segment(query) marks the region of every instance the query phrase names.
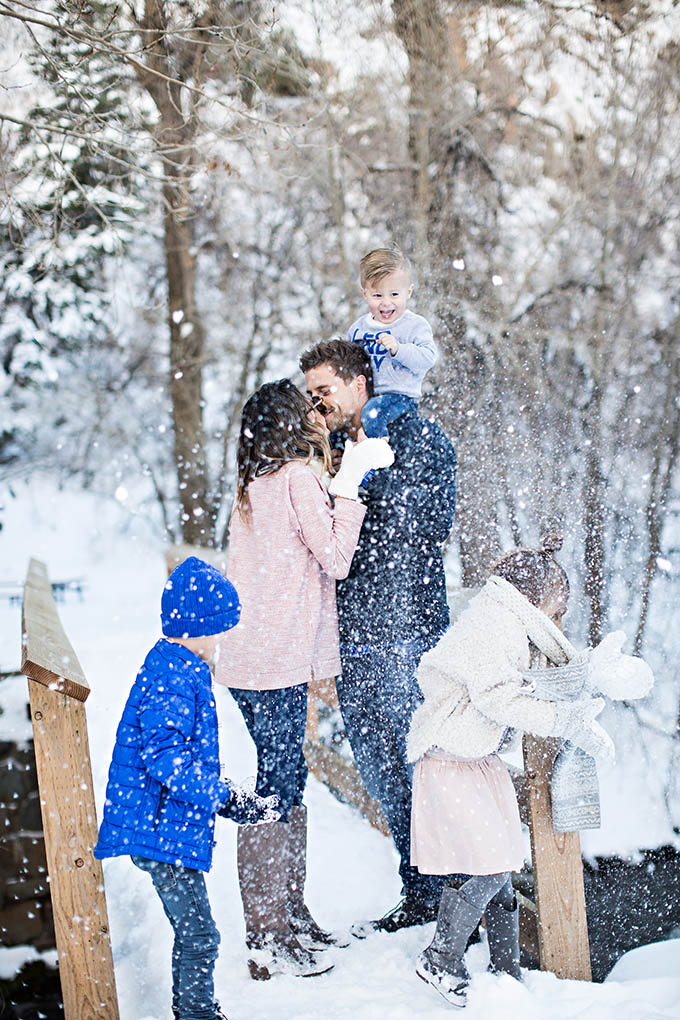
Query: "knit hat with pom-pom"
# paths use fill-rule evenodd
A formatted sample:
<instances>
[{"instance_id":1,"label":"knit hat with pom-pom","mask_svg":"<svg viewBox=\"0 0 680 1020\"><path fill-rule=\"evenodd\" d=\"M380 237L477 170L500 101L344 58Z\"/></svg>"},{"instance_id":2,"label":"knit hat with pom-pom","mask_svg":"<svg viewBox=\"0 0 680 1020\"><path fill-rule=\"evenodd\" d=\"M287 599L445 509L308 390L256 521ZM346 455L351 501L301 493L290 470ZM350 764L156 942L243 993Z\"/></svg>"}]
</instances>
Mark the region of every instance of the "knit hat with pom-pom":
<instances>
[{"instance_id":1,"label":"knit hat with pom-pom","mask_svg":"<svg viewBox=\"0 0 680 1020\"><path fill-rule=\"evenodd\" d=\"M163 634L167 637L202 637L224 632L232 628L240 621L241 606L236 589L220 571L195 556L191 556L176 567L169 576L161 600L161 618Z\"/></svg>"}]
</instances>

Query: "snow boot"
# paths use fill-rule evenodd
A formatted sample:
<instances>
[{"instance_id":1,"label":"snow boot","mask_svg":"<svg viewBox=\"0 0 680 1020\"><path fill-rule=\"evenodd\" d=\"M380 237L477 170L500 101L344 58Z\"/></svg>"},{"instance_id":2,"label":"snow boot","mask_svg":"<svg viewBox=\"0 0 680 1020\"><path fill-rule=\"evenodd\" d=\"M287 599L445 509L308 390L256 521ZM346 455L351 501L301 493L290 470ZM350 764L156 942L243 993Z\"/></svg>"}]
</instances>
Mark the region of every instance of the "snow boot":
<instances>
[{"instance_id":1,"label":"snow boot","mask_svg":"<svg viewBox=\"0 0 680 1020\"><path fill-rule=\"evenodd\" d=\"M499 895L491 899L484 910L490 959L489 970L494 973L505 973L520 981L522 980L520 965L519 932L519 914L517 900L513 894L513 906L507 906L507 898Z\"/></svg>"},{"instance_id":2,"label":"snow boot","mask_svg":"<svg viewBox=\"0 0 680 1020\"><path fill-rule=\"evenodd\" d=\"M359 939L365 938L374 931L393 933L403 928L425 924L436 919L438 911L438 904L430 899L416 893L407 891L398 904L379 919L353 925L351 929L352 935Z\"/></svg>"},{"instance_id":3,"label":"snow boot","mask_svg":"<svg viewBox=\"0 0 680 1020\"><path fill-rule=\"evenodd\" d=\"M285 974L297 976L316 976L331 970L334 965L325 956L313 953L302 946L289 926L287 913L288 837L288 823L273 822L256 826L238 827L237 856L239 881L246 928L246 943L249 951L248 966L251 977L255 980L267 980L276 974Z\"/></svg>"},{"instance_id":4,"label":"snow boot","mask_svg":"<svg viewBox=\"0 0 680 1020\"><path fill-rule=\"evenodd\" d=\"M291 807L288 823L289 832L288 909L288 919L290 927L303 947L312 951L319 951L332 947L347 947L351 940L342 933L333 933L323 930L314 919L304 901L304 893L306 878L307 836L307 809L303 804Z\"/></svg>"},{"instance_id":5,"label":"snow boot","mask_svg":"<svg viewBox=\"0 0 680 1020\"><path fill-rule=\"evenodd\" d=\"M416 973L434 988L451 1004L463 1007L466 1003L466 989L471 978L464 961L464 956L469 936L479 923L482 911L466 899L458 890L446 885L442 892L434 938L431 943L418 957Z\"/></svg>"}]
</instances>

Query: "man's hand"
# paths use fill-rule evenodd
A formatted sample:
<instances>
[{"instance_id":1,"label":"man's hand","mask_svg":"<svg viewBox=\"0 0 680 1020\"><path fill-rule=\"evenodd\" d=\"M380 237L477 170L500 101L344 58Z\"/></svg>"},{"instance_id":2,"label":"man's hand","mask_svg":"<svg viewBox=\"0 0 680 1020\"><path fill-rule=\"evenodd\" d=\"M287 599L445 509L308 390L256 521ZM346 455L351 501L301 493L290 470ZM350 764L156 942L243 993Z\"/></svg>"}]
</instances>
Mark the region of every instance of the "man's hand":
<instances>
[{"instance_id":1,"label":"man's hand","mask_svg":"<svg viewBox=\"0 0 680 1020\"><path fill-rule=\"evenodd\" d=\"M392 356L396 355L399 345L397 340L388 332L383 332L378 335L377 339L388 351Z\"/></svg>"}]
</instances>

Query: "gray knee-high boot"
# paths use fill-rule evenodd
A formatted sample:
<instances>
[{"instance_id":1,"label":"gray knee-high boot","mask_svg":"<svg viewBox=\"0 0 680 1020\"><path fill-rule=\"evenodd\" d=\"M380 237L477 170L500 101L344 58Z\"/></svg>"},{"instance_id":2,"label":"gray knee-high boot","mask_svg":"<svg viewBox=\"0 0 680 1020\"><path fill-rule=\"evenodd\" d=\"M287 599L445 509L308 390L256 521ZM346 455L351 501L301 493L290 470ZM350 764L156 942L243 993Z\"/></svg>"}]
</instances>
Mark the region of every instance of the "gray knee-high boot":
<instances>
[{"instance_id":1,"label":"gray knee-high boot","mask_svg":"<svg viewBox=\"0 0 680 1020\"><path fill-rule=\"evenodd\" d=\"M509 901L508 891L503 890L491 899L484 910L490 959L489 969L495 973L506 973L521 981L519 938L519 911L516 897L511 892L512 902Z\"/></svg>"},{"instance_id":2,"label":"gray knee-high boot","mask_svg":"<svg viewBox=\"0 0 680 1020\"><path fill-rule=\"evenodd\" d=\"M333 964L321 955L312 953L300 944L288 923L287 903L288 847L288 823L273 822L257 826L238 827L237 856L239 881L246 928L246 943L249 951L248 966L252 979L265 980L276 974L290 974L298 976L314 976L330 970Z\"/></svg>"},{"instance_id":3,"label":"gray knee-high boot","mask_svg":"<svg viewBox=\"0 0 680 1020\"><path fill-rule=\"evenodd\" d=\"M350 942L349 938L339 933L331 933L321 928L311 914L305 902L304 895L306 876L307 838L307 808L303 805L295 805L290 810L288 824L289 833L288 908L289 925L302 945L314 952L333 946L346 947Z\"/></svg>"},{"instance_id":4,"label":"gray knee-high boot","mask_svg":"<svg viewBox=\"0 0 680 1020\"><path fill-rule=\"evenodd\" d=\"M464 1006L466 1002L465 990L471 977L463 960L469 936L479 924L482 911L468 900L457 890L446 884L443 890L438 913L436 930L432 942L419 956L416 971L421 978L432 985L447 1001L458 1006Z\"/></svg>"}]
</instances>

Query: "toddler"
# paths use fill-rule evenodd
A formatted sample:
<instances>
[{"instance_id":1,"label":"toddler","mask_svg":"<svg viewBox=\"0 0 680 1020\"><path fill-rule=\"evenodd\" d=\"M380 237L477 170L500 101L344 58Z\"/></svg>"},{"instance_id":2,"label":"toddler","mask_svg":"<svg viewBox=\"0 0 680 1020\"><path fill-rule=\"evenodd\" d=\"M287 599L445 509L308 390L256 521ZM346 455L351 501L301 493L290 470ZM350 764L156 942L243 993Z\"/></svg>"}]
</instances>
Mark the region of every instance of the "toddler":
<instances>
[{"instance_id":1,"label":"toddler","mask_svg":"<svg viewBox=\"0 0 680 1020\"><path fill-rule=\"evenodd\" d=\"M435 362L437 354L430 325L425 318L411 311L406 307L413 290L409 260L398 248L380 248L370 252L360 261L360 285L369 310L349 327L347 339L363 346L371 362L375 396L366 403L360 416L367 437L387 437L389 424L407 411L417 412L417 401L421 394L423 377Z\"/></svg>"},{"instance_id":2,"label":"toddler","mask_svg":"<svg viewBox=\"0 0 680 1020\"><path fill-rule=\"evenodd\" d=\"M409 760L415 761L411 834L412 862L423 873L449 876L442 894L433 941L420 956L415 971L453 1005L465 1005L469 976L463 959L468 939L485 914L491 970L520 979L517 905L509 875L523 867L524 851L518 807L510 776L498 753L512 730L565 738L594 756L611 755L613 748L606 732L594 721L605 702L586 693L573 701L534 698L530 672L530 643L554 663L581 662L591 681L584 689L607 689L593 668L601 667L606 675L626 669L630 677L625 696L641 697L652 684L651 670L640 660L620 655L614 664L609 637L593 652L578 654L557 626L566 610L569 589L566 574L551 554L562 542L546 539L540 550L515 550L496 563L491 577L435 648L423 656L418 678L425 700L413 716L407 747Z\"/></svg>"},{"instance_id":3,"label":"toddler","mask_svg":"<svg viewBox=\"0 0 680 1020\"><path fill-rule=\"evenodd\" d=\"M175 934L172 961L173 1014L176 1020L217 1020L224 1017L214 997L213 974L220 938L211 914L203 873L211 867L216 812L242 825L278 819L274 797L262 798L220 779L216 709L209 666L221 638L238 623L241 609L236 590L223 574L198 558L190 557L171 573L161 598L162 637L149 652L129 694L118 729L109 773L103 819L94 853L98 859L129 854L134 865L149 874Z\"/></svg>"}]
</instances>

